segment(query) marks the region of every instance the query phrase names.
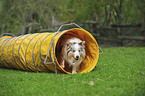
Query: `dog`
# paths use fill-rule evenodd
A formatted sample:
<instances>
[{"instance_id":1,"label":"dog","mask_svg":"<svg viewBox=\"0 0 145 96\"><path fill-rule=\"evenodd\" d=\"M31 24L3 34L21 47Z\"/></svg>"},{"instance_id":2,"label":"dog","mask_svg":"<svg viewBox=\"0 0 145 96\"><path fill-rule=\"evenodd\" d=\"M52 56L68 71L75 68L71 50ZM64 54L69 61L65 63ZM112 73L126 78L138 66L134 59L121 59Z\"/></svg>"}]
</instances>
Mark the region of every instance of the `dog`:
<instances>
[{"instance_id":1,"label":"dog","mask_svg":"<svg viewBox=\"0 0 145 96\"><path fill-rule=\"evenodd\" d=\"M61 54L62 58L60 65L62 68L65 68L65 63L66 63L70 66L68 67L72 67L72 74L74 74L78 72L78 69L80 65L85 58L86 54L85 47L85 41L83 41L80 39L76 37L72 37L72 38L65 40L63 42Z\"/></svg>"}]
</instances>

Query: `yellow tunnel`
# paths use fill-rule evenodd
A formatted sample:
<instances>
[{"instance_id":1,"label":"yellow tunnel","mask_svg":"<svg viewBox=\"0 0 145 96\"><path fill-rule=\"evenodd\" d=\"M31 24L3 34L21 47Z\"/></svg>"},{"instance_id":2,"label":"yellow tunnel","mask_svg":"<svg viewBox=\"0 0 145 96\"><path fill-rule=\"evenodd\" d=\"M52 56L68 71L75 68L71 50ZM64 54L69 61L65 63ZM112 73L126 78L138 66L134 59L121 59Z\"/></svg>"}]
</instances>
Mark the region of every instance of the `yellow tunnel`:
<instances>
[{"instance_id":1,"label":"yellow tunnel","mask_svg":"<svg viewBox=\"0 0 145 96\"><path fill-rule=\"evenodd\" d=\"M40 33L30 34L18 36L13 36L15 37L9 36L4 36L0 38L0 67L4 67L9 68L22 70L33 71L53 72L62 73L66 73L71 74L71 68L67 67L67 66L63 69L59 64L59 54L60 45L61 41L67 38L74 36L79 38L86 42L85 48L86 52L86 56L84 60L81 64L79 69L79 73L86 73L91 71L92 70L93 70L97 63L99 56L99 48L97 43L94 37L87 31L83 29L79 28L72 28L74 29L65 30L61 32L49 33Z\"/></svg>"}]
</instances>

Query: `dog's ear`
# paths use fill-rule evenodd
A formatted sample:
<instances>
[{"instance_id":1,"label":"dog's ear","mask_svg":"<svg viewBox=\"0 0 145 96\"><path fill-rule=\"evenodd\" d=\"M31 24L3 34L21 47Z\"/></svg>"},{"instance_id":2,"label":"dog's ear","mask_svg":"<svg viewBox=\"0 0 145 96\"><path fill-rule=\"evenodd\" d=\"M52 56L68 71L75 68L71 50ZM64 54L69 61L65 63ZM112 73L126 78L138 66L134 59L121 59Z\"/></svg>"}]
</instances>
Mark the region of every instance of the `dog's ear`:
<instances>
[{"instance_id":1,"label":"dog's ear","mask_svg":"<svg viewBox=\"0 0 145 96\"><path fill-rule=\"evenodd\" d=\"M67 49L69 49L72 44L70 41L69 43L65 44L67 45Z\"/></svg>"},{"instance_id":2,"label":"dog's ear","mask_svg":"<svg viewBox=\"0 0 145 96\"><path fill-rule=\"evenodd\" d=\"M79 44L85 48L85 41L80 42Z\"/></svg>"},{"instance_id":3,"label":"dog's ear","mask_svg":"<svg viewBox=\"0 0 145 96\"><path fill-rule=\"evenodd\" d=\"M70 41L68 44L67 42L67 46L71 46L72 44Z\"/></svg>"}]
</instances>

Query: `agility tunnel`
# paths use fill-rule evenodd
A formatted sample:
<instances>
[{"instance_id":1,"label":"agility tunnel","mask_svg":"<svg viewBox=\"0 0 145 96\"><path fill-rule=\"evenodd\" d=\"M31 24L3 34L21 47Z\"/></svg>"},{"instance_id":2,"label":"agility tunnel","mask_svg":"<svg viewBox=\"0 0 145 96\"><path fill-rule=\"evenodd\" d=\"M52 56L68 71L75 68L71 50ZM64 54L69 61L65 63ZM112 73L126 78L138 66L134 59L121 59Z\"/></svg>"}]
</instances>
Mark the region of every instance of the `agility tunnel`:
<instances>
[{"instance_id":1,"label":"agility tunnel","mask_svg":"<svg viewBox=\"0 0 145 96\"><path fill-rule=\"evenodd\" d=\"M96 66L99 56L99 47L95 39L89 32L85 30L80 27L81 28L73 28L68 30L60 31L62 32L59 31L61 28L56 32L52 33L39 33L29 34L18 36L2 36L0 39L0 67L4 67L6 68L22 70L33 71L38 72L36 71L45 72L65 73L71 74L71 68L67 66L64 68L61 67L59 63L59 58L61 58L60 53L61 47L60 45L61 41L67 38L73 37L77 37L81 39L86 42L85 48L86 52L86 56L84 60L81 64L79 68L79 72L77 73L85 73L89 72L94 69L95 65Z\"/></svg>"}]
</instances>

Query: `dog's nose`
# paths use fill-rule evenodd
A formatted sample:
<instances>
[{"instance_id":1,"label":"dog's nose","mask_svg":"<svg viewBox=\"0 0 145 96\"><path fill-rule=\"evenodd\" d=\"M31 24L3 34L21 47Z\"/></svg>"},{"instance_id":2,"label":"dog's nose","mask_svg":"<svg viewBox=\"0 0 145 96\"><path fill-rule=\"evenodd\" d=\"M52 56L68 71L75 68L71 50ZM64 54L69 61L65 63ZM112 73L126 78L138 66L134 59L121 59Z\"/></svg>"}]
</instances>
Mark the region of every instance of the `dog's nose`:
<instances>
[{"instance_id":1,"label":"dog's nose","mask_svg":"<svg viewBox=\"0 0 145 96\"><path fill-rule=\"evenodd\" d=\"M79 56L76 56L76 60L80 59L79 58Z\"/></svg>"}]
</instances>

